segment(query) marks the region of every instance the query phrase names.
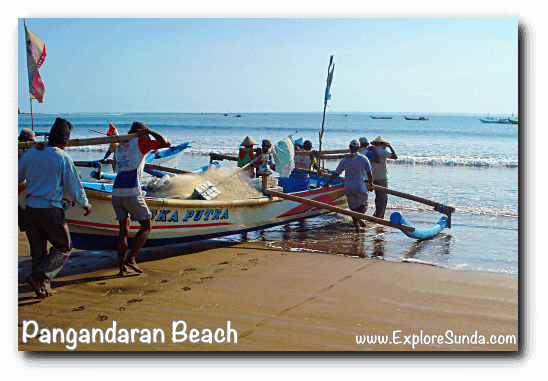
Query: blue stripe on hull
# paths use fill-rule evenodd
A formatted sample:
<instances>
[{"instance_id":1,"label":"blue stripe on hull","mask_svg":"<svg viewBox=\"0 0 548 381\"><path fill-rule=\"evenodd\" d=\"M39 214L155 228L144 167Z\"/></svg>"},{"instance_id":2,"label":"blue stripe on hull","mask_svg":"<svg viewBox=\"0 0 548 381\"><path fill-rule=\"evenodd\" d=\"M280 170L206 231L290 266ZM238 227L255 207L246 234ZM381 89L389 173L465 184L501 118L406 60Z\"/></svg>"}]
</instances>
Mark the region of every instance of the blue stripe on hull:
<instances>
[{"instance_id":1,"label":"blue stripe on hull","mask_svg":"<svg viewBox=\"0 0 548 381\"><path fill-rule=\"evenodd\" d=\"M165 238L159 239L149 238L145 243L143 247L153 247L170 245L204 240L237 234L266 229L272 227L310 218L310 216L297 218L287 221L264 225L252 228L209 234L197 235L181 237ZM115 250L117 240L117 236L111 236L95 234L81 233L76 233L70 232L70 235L73 247L80 250ZM330 213L326 211L313 216L314 217ZM131 247L132 239L128 237L128 246Z\"/></svg>"}]
</instances>

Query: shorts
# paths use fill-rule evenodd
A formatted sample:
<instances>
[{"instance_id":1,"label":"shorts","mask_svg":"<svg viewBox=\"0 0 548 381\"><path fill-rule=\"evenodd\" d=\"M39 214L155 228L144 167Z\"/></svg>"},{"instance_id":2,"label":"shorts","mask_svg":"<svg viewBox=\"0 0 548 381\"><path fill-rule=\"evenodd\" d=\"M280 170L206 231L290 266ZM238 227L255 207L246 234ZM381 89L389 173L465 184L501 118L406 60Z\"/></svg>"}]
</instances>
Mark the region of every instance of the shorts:
<instances>
[{"instance_id":1,"label":"shorts","mask_svg":"<svg viewBox=\"0 0 548 381\"><path fill-rule=\"evenodd\" d=\"M366 192L365 194L347 195L347 199L350 211L351 210L356 210L361 206L365 206L367 209L368 199L368 195Z\"/></svg>"},{"instance_id":2,"label":"shorts","mask_svg":"<svg viewBox=\"0 0 548 381\"><path fill-rule=\"evenodd\" d=\"M145 220L150 218L150 212L146 204L142 195L135 195L133 196L112 196L112 203L116 216L116 220L122 220L127 219L129 215L133 221L140 221Z\"/></svg>"}]
</instances>

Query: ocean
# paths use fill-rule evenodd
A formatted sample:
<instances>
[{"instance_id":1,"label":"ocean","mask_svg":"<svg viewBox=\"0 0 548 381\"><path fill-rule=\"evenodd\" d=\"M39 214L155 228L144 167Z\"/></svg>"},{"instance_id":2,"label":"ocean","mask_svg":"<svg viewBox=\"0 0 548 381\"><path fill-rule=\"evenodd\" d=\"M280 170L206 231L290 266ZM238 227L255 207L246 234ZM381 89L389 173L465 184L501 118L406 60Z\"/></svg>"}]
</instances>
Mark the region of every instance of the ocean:
<instances>
[{"instance_id":1,"label":"ocean","mask_svg":"<svg viewBox=\"0 0 548 381\"><path fill-rule=\"evenodd\" d=\"M371 119L370 114L354 113L326 113L322 150L346 149L350 141L365 136L371 141L380 136L390 142L399 158L389 162L389 188L453 206L456 210L452 217L452 226L430 240L418 241L408 238L398 230L368 223L366 232L354 232L349 216L328 215L255 232L217 239L227 241L261 241L270 247L293 251L314 252L320 255L336 255L415 263L458 271L465 270L518 274L518 125L481 123L478 116L436 115L423 114L428 121L406 121L402 115L388 114L394 119ZM266 137L276 143L289 135L313 141L313 149L318 149L323 113L243 113L239 118L232 112L226 116L222 113L114 113L110 114L34 114L34 131L48 133L56 117L63 117L74 125L73 138L101 137L90 129L107 133L109 120L124 135L134 121L141 121L155 131L167 137L173 144L194 141L181 160L177 168L191 170L209 164L209 152L236 156L240 142L248 135L259 142ZM416 227L427 227L436 223L441 216L430 207L389 195L385 219L398 210ZM106 146L68 147L67 152L76 160L100 160L104 155ZM20 114L18 132L31 126L31 115ZM374 213L374 194L370 192L368 214ZM326 168L334 169L339 161L325 161ZM234 166L235 162L223 161L221 166Z\"/></svg>"}]
</instances>

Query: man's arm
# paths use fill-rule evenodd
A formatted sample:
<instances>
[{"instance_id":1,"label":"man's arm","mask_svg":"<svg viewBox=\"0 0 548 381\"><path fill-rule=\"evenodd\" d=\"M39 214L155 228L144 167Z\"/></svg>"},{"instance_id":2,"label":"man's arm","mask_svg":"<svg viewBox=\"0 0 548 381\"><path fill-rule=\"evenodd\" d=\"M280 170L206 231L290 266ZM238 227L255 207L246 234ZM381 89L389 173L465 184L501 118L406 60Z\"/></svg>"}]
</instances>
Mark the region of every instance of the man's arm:
<instances>
[{"instance_id":1,"label":"man's arm","mask_svg":"<svg viewBox=\"0 0 548 381\"><path fill-rule=\"evenodd\" d=\"M154 138L159 144L158 148L160 149L165 148L171 147L171 143L164 137L158 133L155 132L150 129L146 128L139 131L139 135L142 136L148 134L154 137Z\"/></svg>"},{"instance_id":2,"label":"man's arm","mask_svg":"<svg viewBox=\"0 0 548 381\"><path fill-rule=\"evenodd\" d=\"M391 152L390 160L391 159L396 160L397 158L397 156L394 150L390 144L387 144L387 148L389 148Z\"/></svg>"},{"instance_id":3,"label":"man's arm","mask_svg":"<svg viewBox=\"0 0 548 381\"><path fill-rule=\"evenodd\" d=\"M327 182L321 185L324 187L328 187L330 183L336 179L339 175L340 174L333 172L335 173L332 173L330 177L327 181Z\"/></svg>"},{"instance_id":4,"label":"man's arm","mask_svg":"<svg viewBox=\"0 0 548 381\"><path fill-rule=\"evenodd\" d=\"M369 192L372 192L373 190L373 181L372 172L366 172L366 174L368 178L368 182L366 184Z\"/></svg>"},{"instance_id":5,"label":"man's arm","mask_svg":"<svg viewBox=\"0 0 548 381\"><path fill-rule=\"evenodd\" d=\"M91 206L88 200L84 189L82 185L77 171L70 157L67 157L64 164L64 168L62 176L63 191L74 201L85 210L84 216L88 216L91 211Z\"/></svg>"}]
</instances>

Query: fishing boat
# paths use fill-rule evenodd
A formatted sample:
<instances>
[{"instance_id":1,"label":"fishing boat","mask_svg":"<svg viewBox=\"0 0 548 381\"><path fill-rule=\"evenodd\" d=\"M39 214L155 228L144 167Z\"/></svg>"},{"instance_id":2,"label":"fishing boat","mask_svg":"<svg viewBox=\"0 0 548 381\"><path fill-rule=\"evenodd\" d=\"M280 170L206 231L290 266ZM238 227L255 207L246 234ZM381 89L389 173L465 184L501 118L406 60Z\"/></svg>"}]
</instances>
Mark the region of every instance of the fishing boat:
<instances>
[{"instance_id":1,"label":"fishing boat","mask_svg":"<svg viewBox=\"0 0 548 381\"><path fill-rule=\"evenodd\" d=\"M515 120L511 118L508 118L509 123L512 124L516 124L517 126L518 122L518 119L517 116Z\"/></svg>"},{"instance_id":2,"label":"fishing boat","mask_svg":"<svg viewBox=\"0 0 548 381\"><path fill-rule=\"evenodd\" d=\"M481 119L479 120L483 123L495 123L495 124L499 122L499 119L497 118L498 119L492 118L488 119Z\"/></svg>"},{"instance_id":3,"label":"fishing boat","mask_svg":"<svg viewBox=\"0 0 548 381\"><path fill-rule=\"evenodd\" d=\"M156 151L149 152L145 158L145 163L160 166L171 168L176 168L185 150L190 147L191 142L186 142L176 146ZM109 176L105 176L101 181L93 177L93 172L97 172L99 166L102 173L114 175L113 162L112 160L105 163L94 162L96 165L86 165L87 163L76 162L75 164L82 182L112 181ZM145 168L145 174L147 171Z\"/></svg>"},{"instance_id":4,"label":"fishing boat","mask_svg":"<svg viewBox=\"0 0 548 381\"><path fill-rule=\"evenodd\" d=\"M406 120L421 121L426 121L430 119L423 117L421 117L416 118L410 117L404 116L404 117Z\"/></svg>"},{"instance_id":5,"label":"fishing boat","mask_svg":"<svg viewBox=\"0 0 548 381\"><path fill-rule=\"evenodd\" d=\"M371 116L372 119L391 119L394 117L378 116Z\"/></svg>"},{"instance_id":6,"label":"fishing boat","mask_svg":"<svg viewBox=\"0 0 548 381\"><path fill-rule=\"evenodd\" d=\"M144 197L151 213L152 229L145 246L160 246L202 240L263 229L324 214L331 212L325 210L276 197L259 197L236 199L216 200L172 199ZM111 204L112 183L83 183L87 196L92 207L92 212L84 218L81 208L67 198L63 200L72 243L74 248L86 250L110 250L115 247L119 229L119 225ZM319 188L293 193L300 197L343 208L348 206L342 182L338 181L328 188ZM140 228L138 223L132 222L130 226L130 240ZM19 203L24 208L24 186L19 191Z\"/></svg>"},{"instance_id":7,"label":"fishing boat","mask_svg":"<svg viewBox=\"0 0 548 381\"><path fill-rule=\"evenodd\" d=\"M479 120L483 123L498 124L511 124L511 122L506 118L497 118L495 119L488 119L490 120L485 119L481 119Z\"/></svg>"}]
</instances>

